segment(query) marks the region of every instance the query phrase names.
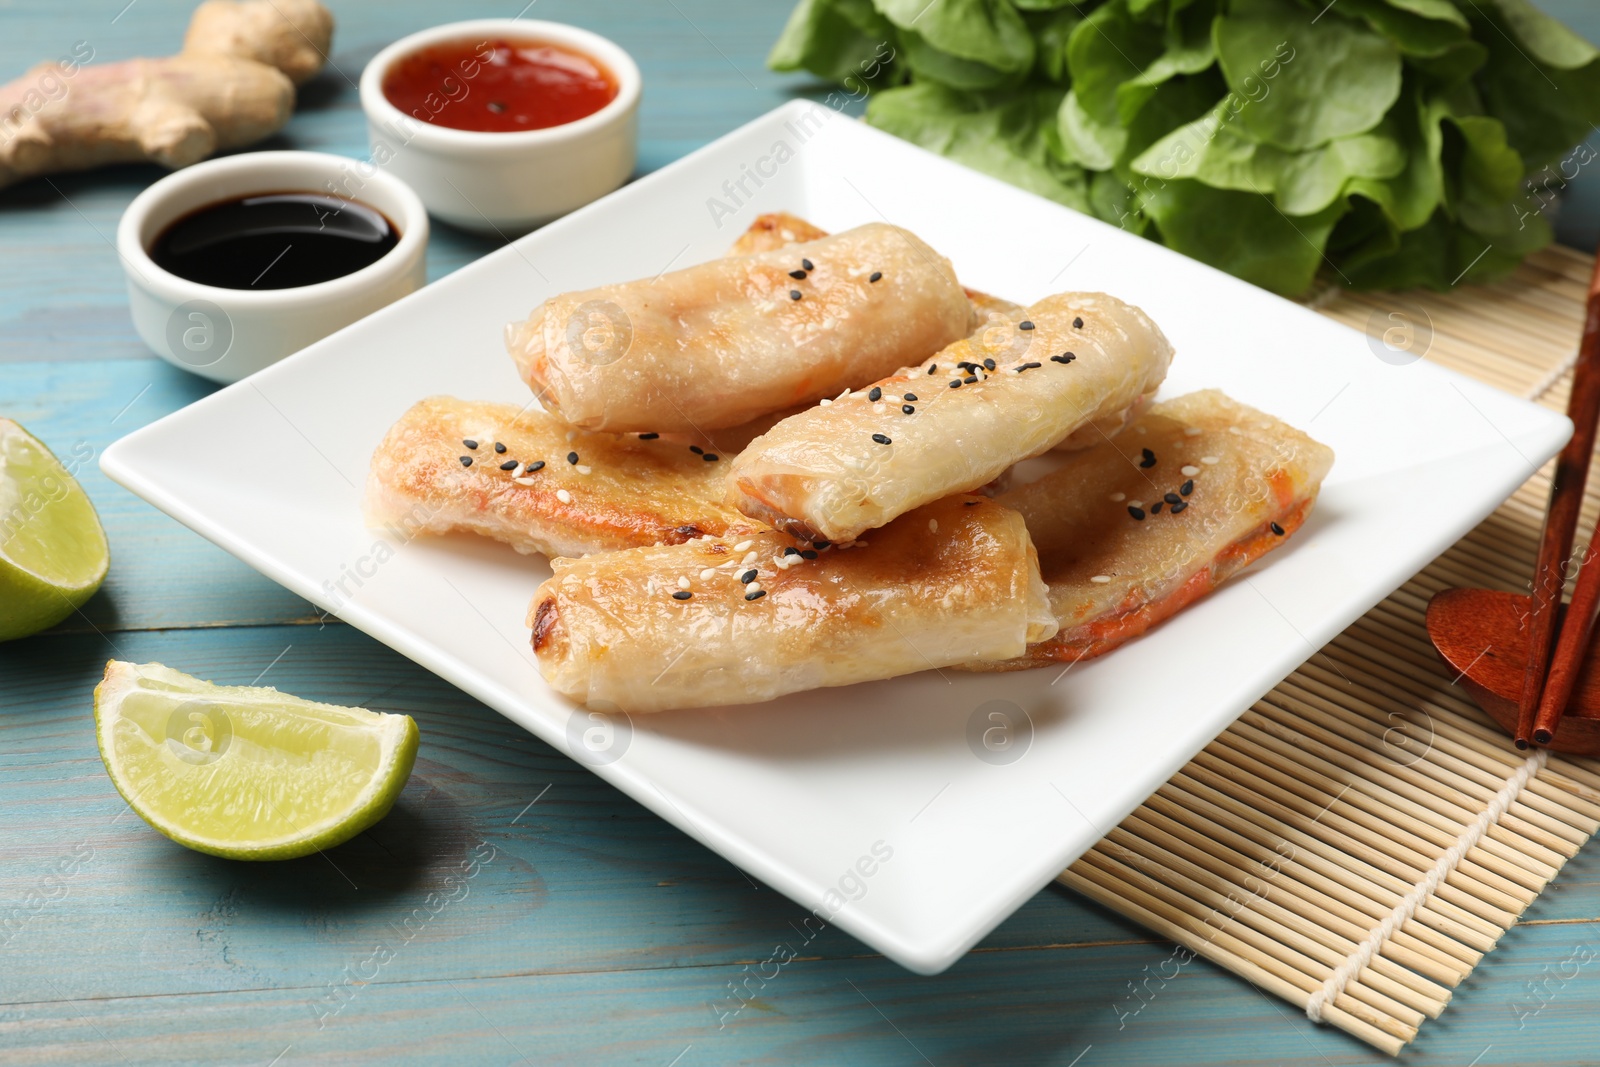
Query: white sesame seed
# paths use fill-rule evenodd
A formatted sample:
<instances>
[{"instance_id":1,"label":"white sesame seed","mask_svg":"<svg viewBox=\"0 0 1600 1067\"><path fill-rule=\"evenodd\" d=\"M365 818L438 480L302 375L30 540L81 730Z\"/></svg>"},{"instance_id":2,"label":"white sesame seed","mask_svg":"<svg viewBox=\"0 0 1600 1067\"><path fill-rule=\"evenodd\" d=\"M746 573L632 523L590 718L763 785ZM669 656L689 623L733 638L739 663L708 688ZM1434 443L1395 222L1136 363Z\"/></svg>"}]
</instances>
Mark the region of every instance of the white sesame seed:
<instances>
[{"instance_id":1,"label":"white sesame seed","mask_svg":"<svg viewBox=\"0 0 1600 1067\"><path fill-rule=\"evenodd\" d=\"M535 479L526 477L517 477L512 480L517 484L525 486L531 486L535 484Z\"/></svg>"},{"instance_id":2,"label":"white sesame seed","mask_svg":"<svg viewBox=\"0 0 1600 1067\"><path fill-rule=\"evenodd\" d=\"M1109 499L1114 502L1120 502L1126 500L1126 494L1122 492L1115 492L1110 495Z\"/></svg>"},{"instance_id":3,"label":"white sesame seed","mask_svg":"<svg viewBox=\"0 0 1600 1067\"><path fill-rule=\"evenodd\" d=\"M589 465L583 464L578 464L575 468L578 473L582 475L588 475L592 473L592 469Z\"/></svg>"},{"instance_id":4,"label":"white sesame seed","mask_svg":"<svg viewBox=\"0 0 1600 1067\"><path fill-rule=\"evenodd\" d=\"M820 406L830 406L833 401L828 398L824 398L819 401Z\"/></svg>"},{"instance_id":5,"label":"white sesame seed","mask_svg":"<svg viewBox=\"0 0 1600 1067\"><path fill-rule=\"evenodd\" d=\"M873 404L872 410L874 414L883 414L887 409L886 405L880 402Z\"/></svg>"},{"instance_id":6,"label":"white sesame seed","mask_svg":"<svg viewBox=\"0 0 1600 1067\"><path fill-rule=\"evenodd\" d=\"M1186 465L1180 468L1180 473L1188 477L1192 477L1200 472L1200 468L1192 465Z\"/></svg>"},{"instance_id":7,"label":"white sesame seed","mask_svg":"<svg viewBox=\"0 0 1600 1067\"><path fill-rule=\"evenodd\" d=\"M1229 433L1242 436L1243 432L1236 424L1228 428Z\"/></svg>"},{"instance_id":8,"label":"white sesame seed","mask_svg":"<svg viewBox=\"0 0 1600 1067\"><path fill-rule=\"evenodd\" d=\"M700 578L703 580L710 580L716 576L716 569L709 567L704 569L700 573Z\"/></svg>"},{"instance_id":9,"label":"white sesame seed","mask_svg":"<svg viewBox=\"0 0 1600 1067\"><path fill-rule=\"evenodd\" d=\"M1090 582L1098 584L1109 584L1111 580L1110 576L1104 575L1097 575L1090 578Z\"/></svg>"},{"instance_id":10,"label":"white sesame seed","mask_svg":"<svg viewBox=\"0 0 1600 1067\"><path fill-rule=\"evenodd\" d=\"M561 489L556 493L558 501L564 504L570 504L572 501L572 495L565 489Z\"/></svg>"},{"instance_id":11,"label":"white sesame seed","mask_svg":"<svg viewBox=\"0 0 1600 1067\"><path fill-rule=\"evenodd\" d=\"M753 544L753 540L745 540L734 545L734 551L739 552L744 552L749 550Z\"/></svg>"},{"instance_id":12,"label":"white sesame seed","mask_svg":"<svg viewBox=\"0 0 1600 1067\"><path fill-rule=\"evenodd\" d=\"M691 583L687 576L679 576L677 583L680 589L690 589Z\"/></svg>"},{"instance_id":13,"label":"white sesame seed","mask_svg":"<svg viewBox=\"0 0 1600 1067\"><path fill-rule=\"evenodd\" d=\"M747 565L755 561L757 557L757 553L754 551L750 551L744 555L741 562L746 565Z\"/></svg>"},{"instance_id":14,"label":"white sesame seed","mask_svg":"<svg viewBox=\"0 0 1600 1067\"><path fill-rule=\"evenodd\" d=\"M750 594L761 591L762 588L759 582L754 580L745 586L745 593L747 597Z\"/></svg>"},{"instance_id":15,"label":"white sesame seed","mask_svg":"<svg viewBox=\"0 0 1600 1067\"><path fill-rule=\"evenodd\" d=\"M1202 456L1200 463L1207 465L1214 465L1220 462L1220 458L1216 456Z\"/></svg>"},{"instance_id":16,"label":"white sesame seed","mask_svg":"<svg viewBox=\"0 0 1600 1067\"><path fill-rule=\"evenodd\" d=\"M1144 502L1139 500L1133 500L1128 502L1130 507L1139 508L1144 508Z\"/></svg>"},{"instance_id":17,"label":"white sesame seed","mask_svg":"<svg viewBox=\"0 0 1600 1067\"><path fill-rule=\"evenodd\" d=\"M1203 432L1201 428L1196 426L1190 426L1185 428L1184 432L1185 436L1193 437L1198 436Z\"/></svg>"},{"instance_id":18,"label":"white sesame seed","mask_svg":"<svg viewBox=\"0 0 1600 1067\"><path fill-rule=\"evenodd\" d=\"M928 529L932 532L937 532L938 528L938 523L936 519L930 519L928 523Z\"/></svg>"},{"instance_id":19,"label":"white sesame seed","mask_svg":"<svg viewBox=\"0 0 1600 1067\"><path fill-rule=\"evenodd\" d=\"M565 439L570 444L575 438L576 430L570 430L566 432Z\"/></svg>"}]
</instances>

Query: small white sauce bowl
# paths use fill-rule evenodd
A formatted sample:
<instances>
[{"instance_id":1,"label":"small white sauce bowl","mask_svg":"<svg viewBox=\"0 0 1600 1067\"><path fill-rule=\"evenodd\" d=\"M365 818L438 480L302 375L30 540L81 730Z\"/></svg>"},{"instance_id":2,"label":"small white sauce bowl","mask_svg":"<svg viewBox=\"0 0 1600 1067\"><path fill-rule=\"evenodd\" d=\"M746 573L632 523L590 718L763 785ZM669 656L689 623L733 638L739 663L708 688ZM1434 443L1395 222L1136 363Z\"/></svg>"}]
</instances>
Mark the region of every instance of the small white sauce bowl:
<instances>
[{"instance_id":1,"label":"small white sauce bowl","mask_svg":"<svg viewBox=\"0 0 1600 1067\"><path fill-rule=\"evenodd\" d=\"M504 18L462 21L434 27L403 38L379 52L363 69L359 91L375 162L411 185L435 217L463 229L512 237L572 211L619 187L631 176L637 157L637 114L643 80L634 59L613 41L586 30L555 22ZM498 38L518 42L549 43L585 53L605 66L617 82L617 96L599 111L564 125L516 132L477 132L433 124L398 110L383 94L382 83L396 60L423 49L450 42L478 42ZM462 78L463 97L471 97L471 80ZM454 103L441 97L444 108Z\"/></svg>"},{"instance_id":2,"label":"small white sauce bowl","mask_svg":"<svg viewBox=\"0 0 1600 1067\"><path fill-rule=\"evenodd\" d=\"M124 212L117 229L117 248L127 279L132 317L138 334L157 355L179 367L218 382L236 382L425 285L425 252L430 231L426 210L416 194L402 182L365 162L328 154L292 151L253 152L203 162L166 176L139 194ZM284 192L332 193L381 211L400 232L398 244L376 262L347 275L302 287L257 290L216 287L188 280L160 268L148 251L167 226L198 209L252 195Z\"/></svg>"}]
</instances>

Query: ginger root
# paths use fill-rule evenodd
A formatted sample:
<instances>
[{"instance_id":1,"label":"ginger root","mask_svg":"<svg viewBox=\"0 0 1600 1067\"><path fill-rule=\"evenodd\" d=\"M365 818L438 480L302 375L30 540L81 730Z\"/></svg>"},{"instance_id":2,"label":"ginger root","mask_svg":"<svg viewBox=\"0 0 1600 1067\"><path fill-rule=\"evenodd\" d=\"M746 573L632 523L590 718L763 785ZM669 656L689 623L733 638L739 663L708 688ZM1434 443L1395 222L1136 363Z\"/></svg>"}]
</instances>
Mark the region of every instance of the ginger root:
<instances>
[{"instance_id":1,"label":"ginger root","mask_svg":"<svg viewBox=\"0 0 1600 1067\"><path fill-rule=\"evenodd\" d=\"M133 59L97 66L81 65L94 54L85 44L75 48L71 58L42 63L0 89L0 187L36 175L88 169L112 163L152 161L174 169L192 164L219 150L251 144L281 129L292 111L296 85L314 76L323 64L333 31L333 16L316 0L208 0L195 11L180 54L162 59Z\"/></svg>"}]
</instances>

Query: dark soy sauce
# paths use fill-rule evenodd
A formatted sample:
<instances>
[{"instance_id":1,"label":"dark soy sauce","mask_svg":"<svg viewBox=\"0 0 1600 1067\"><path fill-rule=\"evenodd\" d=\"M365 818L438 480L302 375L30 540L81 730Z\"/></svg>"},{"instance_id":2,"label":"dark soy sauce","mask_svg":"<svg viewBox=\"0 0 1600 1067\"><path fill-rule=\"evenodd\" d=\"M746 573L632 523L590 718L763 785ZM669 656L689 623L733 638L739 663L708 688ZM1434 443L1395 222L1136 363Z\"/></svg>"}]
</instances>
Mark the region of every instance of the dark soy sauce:
<instances>
[{"instance_id":1,"label":"dark soy sauce","mask_svg":"<svg viewBox=\"0 0 1600 1067\"><path fill-rule=\"evenodd\" d=\"M190 281L230 289L280 289L307 286L348 275L374 263L397 245L400 234L382 213L359 202L311 192L286 192L251 196L206 206L177 220L158 236L149 254L161 268Z\"/></svg>"}]
</instances>

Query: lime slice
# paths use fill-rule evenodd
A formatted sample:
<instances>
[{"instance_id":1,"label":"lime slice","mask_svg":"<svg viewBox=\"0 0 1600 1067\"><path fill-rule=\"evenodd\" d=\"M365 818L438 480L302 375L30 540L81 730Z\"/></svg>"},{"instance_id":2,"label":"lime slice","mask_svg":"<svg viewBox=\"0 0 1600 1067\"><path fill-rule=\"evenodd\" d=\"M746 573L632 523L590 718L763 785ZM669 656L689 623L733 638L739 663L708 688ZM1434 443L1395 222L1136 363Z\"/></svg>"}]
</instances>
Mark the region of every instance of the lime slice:
<instances>
[{"instance_id":1,"label":"lime slice","mask_svg":"<svg viewBox=\"0 0 1600 1067\"><path fill-rule=\"evenodd\" d=\"M81 487L48 448L13 421L0 418L0 641L27 636L65 619L100 587L109 566L108 544L94 508Z\"/></svg>"},{"instance_id":2,"label":"lime slice","mask_svg":"<svg viewBox=\"0 0 1600 1067\"><path fill-rule=\"evenodd\" d=\"M388 812L412 771L418 743L418 728L409 716L317 703L286 695L272 688L216 686L161 665L110 661L94 696L97 737L102 759L117 789L138 815L167 837L195 850L235 859L260 860L293 858L338 845L377 822Z\"/></svg>"}]
</instances>

